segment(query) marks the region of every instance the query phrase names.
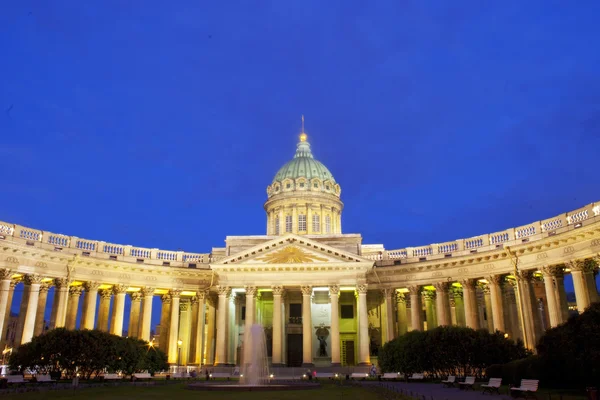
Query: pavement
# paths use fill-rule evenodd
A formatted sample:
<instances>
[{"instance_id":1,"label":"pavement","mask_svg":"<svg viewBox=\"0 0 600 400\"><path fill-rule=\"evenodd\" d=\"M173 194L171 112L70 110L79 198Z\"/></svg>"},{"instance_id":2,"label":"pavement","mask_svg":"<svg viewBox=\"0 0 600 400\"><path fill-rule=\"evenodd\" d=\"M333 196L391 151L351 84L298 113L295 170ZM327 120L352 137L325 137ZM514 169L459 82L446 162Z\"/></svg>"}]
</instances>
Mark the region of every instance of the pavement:
<instances>
[{"instance_id":1,"label":"pavement","mask_svg":"<svg viewBox=\"0 0 600 400\"><path fill-rule=\"evenodd\" d=\"M449 388L445 387L441 384L431 383L419 383L413 382L409 383L403 382L378 382L366 383L365 381L364 385L380 385L391 389L406 395L412 396L419 399L430 400L476 400L480 399L495 400L508 400L512 398L506 394L484 394L479 390L461 390L458 388Z\"/></svg>"}]
</instances>

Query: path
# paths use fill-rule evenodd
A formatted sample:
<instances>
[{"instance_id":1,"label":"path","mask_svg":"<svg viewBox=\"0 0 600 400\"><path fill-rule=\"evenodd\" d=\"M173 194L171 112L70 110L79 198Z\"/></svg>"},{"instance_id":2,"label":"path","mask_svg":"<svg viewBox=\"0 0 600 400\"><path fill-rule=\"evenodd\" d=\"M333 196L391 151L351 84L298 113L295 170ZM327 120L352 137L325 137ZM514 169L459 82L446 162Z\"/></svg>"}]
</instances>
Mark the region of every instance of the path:
<instances>
[{"instance_id":1,"label":"path","mask_svg":"<svg viewBox=\"0 0 600 400\"><path fill-rule=\"evenodd\" d=\"M481 399L494 400L507 400L512 398L508 395L504 394L482 394L480 390L461 390L457 388L445 388L442 384L428 383L417 383L413 382L409 383L403 382L386 382L374 383L365 383L365 385L372 385L370 384L392 387L396 388L398 391L408 395L412 392L413 396L418 397L425 396L425 400L477 400Z\"/></svg>"}]
</instances>

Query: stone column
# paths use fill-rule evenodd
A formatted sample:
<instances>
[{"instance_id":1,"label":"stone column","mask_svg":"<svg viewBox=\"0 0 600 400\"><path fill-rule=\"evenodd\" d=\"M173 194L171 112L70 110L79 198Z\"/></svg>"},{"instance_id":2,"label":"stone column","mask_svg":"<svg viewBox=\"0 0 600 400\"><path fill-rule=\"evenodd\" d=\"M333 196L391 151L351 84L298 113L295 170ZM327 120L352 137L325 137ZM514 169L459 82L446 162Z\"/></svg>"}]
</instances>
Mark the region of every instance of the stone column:
<instances>
[{"instance_id":1,"label":"stone column","mask_svg":"<svg viewBox=\"0 0 600 400\"><path fill-rule=\"evenodd\" d=\"M100 297L100 301L98 313L97 325L97 329L103 332L109 332L109 317L110 305L113 293L112 294L112 289L104 289L98 291Z\"/></svg>"},{"instance_id":2,"label":"stone column","mask_svg":"<svg viewBox=\"0 0 600 400\"><path fill-rule=\"evenodd\" d=\"M29 296L31 287L27 279L23 278L23 292L19 308L19 312L15 328L14 341L14 346L20 345L23 334L25 323L26 314L29 300Z\"/></svg>"},{"instance_id":3,"label":"stone column","mask_svg":"<svg viewBox=\"0 0 600 400\"><path fill-rule=\"evenodd\" d=\"M67 278L57 278L54 280L55 290L58 293L55 295L56 305L56 314L55 323L53 328L65 327L67 312L67 302L68 298L69 282Z\"/></svg>"},{"instance_id":4,"label":"stone column","mask_svg":"<svg viewBox=\"0 0 600 400\"><path fill-rule=\"evenodd\" d=\"M431 330L437 327L436 314L435 306L436 300L436 292L429 290L423 290L422 294L425 300L426 319L427 325L427 330Z\"/></svg>"},{"instance_id":5,"label":"stone column","mask_svg":"<svg viewBox=\"0 0 600 400\"><path fill-rule=\"evenodd\" d=\"M396 294L397 319L398 323L398 337L404 334L408 331L407 310L406 298L404 293L397 293Z\"/></svg>"},{"instance_id":6,"label":"stone column","mask_svg":"<svg viewBox=\"0 0 600 400\"><path fill-rule=\"evenodd\" d=\"M389 342L395 338L395 331L394 314L392 297L396 291L392 288L385 288L381 290L381 292L384 299L384 307L385 315L381 317L385 324L384 331L384 338L383 343Z\"/></svg>"},{"instance_id":7,"label":"stone column","mask_svg":"<svg viewBox=\"0 0 600 400\"><path fill-rule=\"evenodd\" d=\"M370 365L370 350L369 346L370 344L368 316L367 299L368 285L366 283L357 285L358 299L358 318L359 352L359 365Z\"/></svg>"},{"instance_id":8,"label":"stone column","mask_svg":"<svg viewBox=\"0 0 600 400\"><path fill-rule=\"evenodd\" d=\"M94 330L95 321L96 307L97 303L98 291L100 284L99 282L85 282L83 285L85 292L83 306L83 311L80 325L82 329Z\"/></svg>"},{"instance_id":9,"label":"stone column","mask_svg":"<svg viewBox=\"0 0 600 400\"><path fill-rule=\"evenodd\" d=\"M243 358L243 363L248 365L251 353L251 347L247 345L249 343L249 339L251 328L254 323L255 311L255 301L256 287L252 286L245 286L245 295L246 309L245 316L244 333Z\"/></svg>"},{"instance_id":10,"label":"stone column","mask_svg":"<svg viewBox=\"0 0 600 400\"><path fill-rule=\"evenodd\" d=\"M34 332L34 336L38 336L42 334L44 330L44 321L48 292L50 285L47 283L41 283L39 293L38 305L37 307L35 325ZM0 308L1 310L1 303Z\"/></svg>"},{"instance_id":11,"label":"stone column","mask_svg":"<svg viewBox=\"0 0 600 400\"><path fill-rule=\"evenodd\" d=\"M215 358L214 366L227 365L227 327L229 303L229 297L231 293L231 289L229 287L219 286L217 287L218 293L218 309L216 317L217 323Z\"/></svg>"},{"instance_id":12,"label":"stone column","mask_svg":"<svg viewBox=\"0 0 600 400\"><path fill-rule=\"evenodd\" d=\"M2 330L1 332L2 334L0 338L0 348L4 348L7 344L7 334L11 311L12 301L14 293L15 288L19 281L18 279L11 280L9 285L8 296L5 309L3 309L5 313L3 320Z\"/></svg>"},{"instance_id":13,"label":"stone column","mask_svg":"<svg viewBox=\"0 0 600 400\"><path fill-rule=\"evenodd\" d=\"M480 286L483 292L484 298L484 305L486 318L485 323L485 327L490 333L494 333L495 331L493 320L493 314L491 294L491 289L489 284L483 284Z\"/></svg>"},{"instance_id":14,"label":"stone column","mask_svg":"<svg viewBox=\"0 0 600 400\"><path fill-rule=\"evenodd\" d=\"M313 335L312 328L311 304L312 286L301 286L302 296L302 322L303 344L303 367L307 367L313 366L313 360L312 355L313 351L312 341L313 343L312 336Z\"/></svg>"},{"instance_id":15,"label":"stone column","mask_svg":"<svg viewBox=\"0 0 600 400\"><path fill-rule=\"evenodd\" d=\"M592 301L593 296L591 292L595 289L595 283L593 288L589 286L590 279L590 275L593 279L593 272L594 266L586 260L574 260L568 263L572 274L575 293L578 312L582 314Z\"/></svg>"},{"instance_id":16,"label":"stone column","mask_svg":"<svg viewBox=\"0 0 600 400\"><path fill-rule=\"evenodd\" d=\"M69 295L67 307L67 313L65 325L66 329L71 330L75 330L80 296L83 290L82 286L71 286L69 289Z\"/></svg>"},{"instance_id":17,"label":"stone column","mask_svg":"<svg viewBox=\"0 0 600 400\"><path fill-rule=\"evenodd\" d=\"M478 329L477 302L475 290L475 279L466 279L460 282L463 288L464 303L466 326L474 329Z\"/></svg>"},{"instance_id":18,"label":"stone column","mask_svg":"<svg viewBox=\"0 0 600 400\"><path fill-rule=\"evenodd\" d=\"M522 308L522 313L525 336L526 336L525 344L529 349L534 349L537 343L536 324L539 324L536 311L534 313L534 308L537 304L533 290L532 283L533 275L533 271L524 270L519 272L517 277L521 298L521 304L516 304Z\"/></svg>"},{"instance_id":19,"label":"stone column","mask_svg":"<svg viewBox=\"0 0 600 400\"><path fill-rule=\"evenodd\" d=\"M122 336L123 332L123 327L124 311L126 291L127 287L121 284L113 285L113 292L115 296L115 299L113 307L113 322L110 333L115 335Z\"/></svg>"},{"instance_id":20,"label":"stone column","mask_svg":"<svg viewBox=\"0 0 600 400\"><path fill-rule=\"evenodd\" d=\"M450 290L450 294L451 298L454 303L454 316L455 322L457 326L465 327L466 325L465 317L464 296L463 287L458 287L452 286Z\"/></svg>"},{"instance_id":21,"label":"stone column","mask_svg":"<svg viewBox=\"0 0 600 400\"><path fill-rule=\"evenodd\" d=\"M173 289L169 291L171 299L171 310L169 330L168 345L168 362L171 366L177 364L178 353L178 349L179 331L178 333L179 324L180 298L181 290Z\"/></svg>"},{"instance_id":22,"label":"stone column","mask_svg":"<svg viewBox=\"0 0 600 400\"><path fill-rule=\"evenodd\" d=\"M339 312L340 312L339 305L339 285L330 285L329 288L331 307L331 363L332 366L341 366L340 345L340 341Z\"/></svg>"},{"instance_id":23,"label":"stone column","mask_svg":"<svg viewBox=\"0 0 600 400\"><path fill-rule=\"evenodd\" d=\"M416 285L408 288L409 289L411 306L411 326L412 330L423 331L422 310L421 287Z\"/></svg>"},{"instance_id":24,"label":"stone column","mask_svg":"<svg viewBox=\"0 0 600 400\"><path fill-rule=\"evenodd\" d=\"M559 325L562 321L562 316L559 307L558 299L556 297L556 290L554 278L556 267L548 266L543 266L541 269L544 279L544 285L546 296L547 296L548 312L550 327L555 327Z\"/></svg>"},{"instance_id":25,"label":"stone column","mask_svg":"<svg viewBox=\"0 0 600 400\"><path fill-rule=\"evenodd\" d=\"M282 362L282 355L283 327L282 320L283 322L282 313L282 297L284 290L282 286L272 286L273 300L273 315L272 346L272 365L275 367L280 366L284 366Z\"/></svg>"},{"instance_id":26,"label":"stone column","mask_svg":"<svg viewBox=\"0 0 600 400\"><path fill-rule=\"evenodd\" d=\"M30 342L33 337L37 308L39 297L39 292L42 279L38 274L29 274L24 277L25 282L29 287L29 293L22 335L19 343L24 344Z\"/></svg>"},{"instance_id":27,"label":"stone column","mask_svg":"<svg viewBox=\"0 0 600 400\"><path fill-rule=\"evenodd\" d=\"M195 329L193 335L195 346L194 344L193 364L200 366L202 365L204 351L203 347L204 341L205 315L205 300L207 293L203 290L198 290L195 297L196 305L196 313L194 317L195 321L193 325Z\"/></svg>"},{"instance_id":28,"label":"stone column","mask_svg":"<svg viewBox=\"0 0 600 400\"><path fill-rule=\"evenodd\" d=\"M207 310L206 339L205 342L205 355L206 365L214 365L215 345L215 334L216 300L213 295L208 292L206 296Z\"/></svg>"},{"instance_id":29,"label":"stone column","mask_svg":"<svg viewBox=\"0 0 600 400\"><path fill-rule=\"evenodd\" d=\"M449 293L448 295L449 283L447 282L438 282L433 285L436 290L436 300L437 322L438 326L448 326L452 325L450 310Z\"/></svg>"},{"instance_id":30,"label":"stone column","mask_svg":"<svg viewBox=\"0 0 600 400\"><path fill-rule=\"evenodd\" d=\"M0 270L0 335L1 333L0 339L4 342L4 328L6 325L7 316L10 316L10 311L9 296L12 300L11 292L14 292L14 287L11 291L12 275L12 270L5 268Z\"/></svg>"},{"instance_id":31,"label":"stone column","mask_svg":"<svg viewBox=\"0 0 600 400\"><path fill-rule=\"evenodd\" d=\"M491 309L492 315L487 318L492 318L493 326L494 330L497 330L501 332L507 332L504 320L504 310L502 298L502 285L503 279L502 275L493 275L486 278L488 285L490 293Z\"/></svg>"},{"instance_id":32,"label":"stone column","mask_svg":"<svg viewBox=\"0 0 600 400\"><path fill-rule=\"evenodd\" d=\"M567 321L569 317L569 311L568 304L564 282L564 272L565 264L555 266L553 272L554 274L553 278L555 289L555 297L557 304L558 311L557 315L560 317L559 324L563 323Z\"/></svg>"},{"instance_id":33,"label":"stone column","mask_svg":"<svg viewBox=\"0 0 600 400\"><path fill-rule=\"evenodd\" d=\"M152 315L152 305L155 288L151 287L145 287L141 289L141 294L143 298L142 307L142 311L141 322L140 324L138 338L150 342L151 321Z\"/></svg>"},{"instance_id":34,"label":"stone column","mask_svg":"<svg viewBox=\"0 0 600 400\"><path fill-rule=\"evenodd\" d=\"M171 304L171 299L170 294L166 293L161 296L162 305L161 310L160 330L159 337L159 347L168 357L169 347L169 330L170 326Z\"/></svg>"},{"instance_id":35,"label":"stone column","mask_svg":"<svg viewBox=\"0 0 600 400\"><path fill-rule=\"evenodd\" d=\"M139 326L140 320L141 302L142 296L141 292L132 292L130 294L131 302L130 315L128 329L128 337L137 338L139 337Z\"/></svg>"}]
</instances>

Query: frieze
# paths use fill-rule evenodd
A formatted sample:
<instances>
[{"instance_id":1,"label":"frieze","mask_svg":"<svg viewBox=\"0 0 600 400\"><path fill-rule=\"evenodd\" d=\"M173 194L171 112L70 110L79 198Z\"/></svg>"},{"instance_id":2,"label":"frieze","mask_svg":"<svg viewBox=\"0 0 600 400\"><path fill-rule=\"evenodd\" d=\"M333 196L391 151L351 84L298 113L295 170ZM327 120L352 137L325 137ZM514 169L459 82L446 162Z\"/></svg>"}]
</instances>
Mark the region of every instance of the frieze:
<instances>
[{"instance_id":1,"label":"frieze","mask_svg":"<svg viewBox=\"0 0 600 400\"><path fill-rule=\"evenodd\" d=\"M565 247L563 251L565 255L566 254L570 254L574 252L575 252L575 248L572 246L569 246Z\"/></svg>"},{"instance_id":2,"label":"frieze","mask_svg":"<svg viewBox=\"0 0 600 400\"><path fill-rule=\"evenodd\" d=\"M468 268L460 268L456 271L460 274L466 274L468 272Z\"/></svg>"},{"instance_id":3,"label":"frieze","mask_svg":"<svg viewBox=\"0 0 600 400\"><path fill-rule=\"evenodd\" d=\"M537 260L542 260L548 258L548 254L545 252L539 254L537 254L536 257Z\"/></svg>"},{"instance_id":4,"label":"frieze","mask_svg":"<svg viewBox=\"0 0 600 400\"><path fill-rule=\"evenodd\" d=\"M43 269L47 269L48 267L47 263L40 261L38 261L35 265L35 267L41 268Z\"/></svg>"},{"instance_id":5,"label":"frieze","mask_svg":"<svg viewBox=\"0 0 600 400\"><path fill-rule=\"evenodd\" d=\"M490 264L485 264L482 269L485 271L490 271L495 269L495 265L492 263L488 263Z\"/></svg>"},{"instance_id":6,"label":"frieze","mask_svg":"<svg viewBox=\"0 0 600 400\"><path fill-rule=\"evenodd\" d=\"M440 277L443 276L443 272L441 271L435 271L437 272L433 272L431 276L434 278L436 277Z\"/></svg>"},{"instance_id":7,"label":"frieze","mask_svg":"<svg viewBox=\"0 0 600 400\"><path fill-rule=\"evenodd\" d=\"M8 256L10 257L7 257L5 261L9 263L15 264L19 264L19 260L15 257Z\"/></svg>"},{"instance_id":8,"label":"frieze","mask_svg":"<svg viewBox=\"0 0 600 400\"><path fill-rule=\"evenodd\" d=\"M600 247L600 239L595 239L591 241L590 247Z\"/></svg>"}]
</instances>

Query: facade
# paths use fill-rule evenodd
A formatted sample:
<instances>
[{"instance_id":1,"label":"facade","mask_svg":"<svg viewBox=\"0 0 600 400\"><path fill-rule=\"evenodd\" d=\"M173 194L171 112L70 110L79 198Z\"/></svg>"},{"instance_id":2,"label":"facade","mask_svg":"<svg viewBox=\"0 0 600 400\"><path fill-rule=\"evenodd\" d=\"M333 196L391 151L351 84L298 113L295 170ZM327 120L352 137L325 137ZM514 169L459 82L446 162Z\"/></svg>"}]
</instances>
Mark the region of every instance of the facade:
<instances>
[{"instance_id":1,"label":"facade","mask_svg":"<svg viewBox=\"0 0 600 400\"><path fill-rule=\"evenodd\" d=\"M243 335L254 322L263 325L273 366L307 366L371 365L380 345L408 331L430 329L444 324L503 331L511 338L521 338L532 350L544 330L564 322L570 313L563 281L566 273L574 278L576 313L599 299L595 283L600 249L600 202L544 220L482 236L411 248L388 250L382 245L363 244L361 234L342 234L341 188L329 170L313 156L305 134L301 135L294 158L280 169L266 189L267 235L226 237L226 246L206 253L193 253L136 247L86 239L0 222L0 330L4 346L20 346L48 328L97 329L152 341L167 353L172 365L231 365L243 362ZM9 316L16 286L24 290L17 317ZM151 336L152 313L161 314L156 336ZM51 301L51 320L44 322L44 310ZM155 295L161 298L161 307L152 308ZM132 304L129 316L124 313L126 300Z\"/></svg>"}]
</instances>

